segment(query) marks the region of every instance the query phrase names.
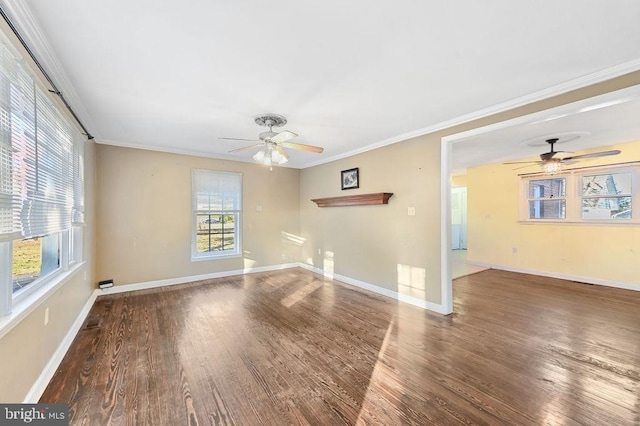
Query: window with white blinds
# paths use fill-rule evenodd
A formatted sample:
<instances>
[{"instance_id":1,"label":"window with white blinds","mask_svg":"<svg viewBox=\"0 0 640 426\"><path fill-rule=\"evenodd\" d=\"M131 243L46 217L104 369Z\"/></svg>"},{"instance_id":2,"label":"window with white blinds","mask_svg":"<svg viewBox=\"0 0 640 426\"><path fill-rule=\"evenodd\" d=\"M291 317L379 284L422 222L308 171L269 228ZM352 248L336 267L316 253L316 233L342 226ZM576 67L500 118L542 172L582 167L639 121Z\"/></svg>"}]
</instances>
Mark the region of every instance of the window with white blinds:
<instances>
[{"instance_id":1,"label":"window with white blinds","mask_svg":"<svg viewBox=\"0 0 640 426\"><path fill-rule=\"evenodd\" d=\"M82 223L84 210L83 191L83 149L84 139L80 133L60 112L43 90L36 86L35 82L7 48L3 46L0 64L0 178L0 241L38 237L68 229L74 224Z\"/></svg>"},{"instance_id":2,"label":"window with white blinds","mask_svg":"<svg viewBox=\"0 0 640 426\"><path fill-rule=\"evenodd\" d=\"M56 106L46 88L40 87L8 45L0 44L0 315L9 315L15 303L35 303L31 296L37 294L36 290L56 282L56 277L82 261L82 248L84 212L84 137L74 125Z\"/></svg>"},{"instance_id":3,"label":"window with white blinds","mask_svg":"<svg viewBox=\"0 0 640 426\"><path fill-rule=\"evenodd\" d=\"M195 260L239 255L241 251L241 240L240 235L242 203L242 175L238 173L222 172L203 170L192 170L192 202L193 214L192 259Z\"/></svg>"}]
</instances>

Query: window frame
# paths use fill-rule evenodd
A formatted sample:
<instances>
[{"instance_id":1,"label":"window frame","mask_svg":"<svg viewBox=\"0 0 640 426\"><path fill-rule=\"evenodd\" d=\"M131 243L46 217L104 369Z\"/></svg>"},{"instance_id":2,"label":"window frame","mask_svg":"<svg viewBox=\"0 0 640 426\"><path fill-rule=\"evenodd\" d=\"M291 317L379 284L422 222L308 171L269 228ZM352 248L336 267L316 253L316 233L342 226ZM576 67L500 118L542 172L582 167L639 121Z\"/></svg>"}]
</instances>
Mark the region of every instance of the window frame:
<instances>
[{"instance_id":1,"label":"window frame","mask_svg":"<svg viewBox=\"0 0 640 426\"><path fill-rule=\"evenodd\" d=\"M0 228L0 333L4 333L21 318L62 285L84 265L83 256L84 193L85 187L84 164L84 150L85 138L47 88L43 86L19 60L20 56L0 31L0 46L3 56L2 80L22 106L14 110L13 98L8 104L3 100L0 121L0 132L10 132L0 142L0 150L9 151L10 155L0 155L0 160L9 162L2 163L3 179L11 178L10 193L3 191L0 195L15 200L30 201L36 208L59 207L65 218L57 222L46 213L45 225L33 230L30 224L25 228L23 217L16 214L16 201L2 204L7 207L0 212L9 226ZM13 271L14 241L56 234L58 248L57 267L38 277L22 289L13 292ZM25 179L14 171L25 165L34 166L36 190L31 190L29 198L18 198L18 189ZM49 183L63 184L66 196L52 195L38 188L42 176ZM71 230L76 226L81 230L76 233ZM14 125L18 136L11 134ZM72 237L76 250L72 253ZM12 67L13 72L7 73L7 67ZM12 218L7 222L7 210ZM73 206L69 199L73 197Z\"/></svg>"},{"instance_id":2,"label":"window frame","mask_svg":"<svg viewBox=\"0 0 640 426\"><path fill-rule=\"evenodd\" d=\"M192 219L191 234L191 261L205 261L219 259L226 259L242 256L242 193L243 177L242 173L197 169L192 169L192 176L191 201L191 215ZM239 204L239 209L215 209L201 210L197 209L196 197L195 176L199 173L208 173L214 175L233 175L239 178L240 193L238 194ZM197 249L199 224L198 219L199 215L207 215L234 216L235 226L234 232L235 246L233 250L217 251L211 251L199 253Z\"/></svg>"},{"instance_id":3,"label":"window frame","mask_svg":"<svg viewBox=\"0 0 640 426\"><path fill-rule=\"evenodd\" d=\"M540 173L520 175L520 201L518 222L529 224L551 223L556 224L603 225L611 226L640 225L640 162L631 162L619 164L587 167L567 170L553 174L544 174ZM583 198L594 198L592 197L583 197L583 177L587 176L613 174L621 174L624 173L631 173L631 193L627 196L631 196L631 219L598 219L594 218L586 219L582 218ZM529 218L529 182L538 180L555 179L562 177L566 179L565 188L565 219L543 219ZM604 195L599 198L614 198Z\"/></svg>"},{"instance_id":4,"label":"window frame","mask_svg":"<svg viewBox=\"0 0 640 426\"><path fill-rule=\"evenodd\" d=\"M567 176L563 175L554 175L552 176L538 176L527 180L524 184L523 190L526 195L524 210L523 214L527 220L544 222L563 221L567 218L567 211L568 181ZM560 218L533 218L529 217L530 205L531 201L538 201L542 202L547 201L555 201L557 200L564 201L564 217ZM564 182L564 193L562 197L558 196L542 197L530 197L530 184L535 181L558 180L563 178Z\"/></svg>"}]
</instances>

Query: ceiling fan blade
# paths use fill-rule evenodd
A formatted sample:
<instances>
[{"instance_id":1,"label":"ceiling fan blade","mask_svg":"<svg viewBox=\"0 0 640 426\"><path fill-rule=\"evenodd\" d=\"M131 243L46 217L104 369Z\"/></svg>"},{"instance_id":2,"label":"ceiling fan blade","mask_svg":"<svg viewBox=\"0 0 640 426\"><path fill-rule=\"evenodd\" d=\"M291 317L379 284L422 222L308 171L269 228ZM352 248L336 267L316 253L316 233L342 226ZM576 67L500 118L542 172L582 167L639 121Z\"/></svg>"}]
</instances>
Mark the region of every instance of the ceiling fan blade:
<instances>
[{"instance_id":1,"label":"ceiling fan blade","mask_svg":"<svg viewBox=\"0 0 640 426\"><path fill-rule=\"evenodd\" d=\"M271 141L277 143L281 143L294 138L298 136L296 133L291 132L287 130L284 130L271 138Z\"/></svg>"},{"instance_id":2,"label":"ceiling fan blade","mask_svg":"<svg viewBox=\"0 0 640 426\"><path fill-rule=\"evenodd\" d=\"M539 165L542 163L540 162L535 162L538 164L533 163L533 164L524 165L524 166L517 167L511 170L517 170L525 168L534 166L535 165ZM517 164L515 163L514 163L512 164Z\"/></svg>"},{"instance_id":3,"label":"ceiling fan blade","mask_svg":"<svg viewBox=\"0 0 640 426\"><path fill-rule=\"evenodd\" d=\"M245 141L260 141L260 139L252 139L238 138L220 137L218 139L228 140Z\"/></svg>"},{"instance_id":4,"label":"ceiling fan blade","mask_svg":"<svg viewBox=\"0 0 640 426\"><path fill-rule=\"evenodd\" d=\"M540 163L540 161L536 160L532 160L534 161L521 161L511 162L507 162L501 163L504 165L517 164L521 164L530 163L528 164Z\"/></svg>"},{"instance_id":5,"label":"ceiling fan blade","mask_svg":"<svg viewBox=\"0 0 640 426\"><path fill-rule=\"evenodd\" d=\"M619 150L611 150L609 151L605 151L585 154L573 156L565 158L563 159L566 160L579 159L588 158L592 158L608 156L617 155L621 153L621 151Z\"/></svg>"},{"instance_id":6,"label":"ceiling fan blade","mask_svg":"<svg viewBox=\"0 0 640 426\"><path fill-rule=\"evenodd\" d=\"M289 155L286 152L281 146L277 145L275 147L276 151L280 153L284 158L289 159Z\"/></svg>"},{"instance_id":7,"label":"ceiling fan blade","mask_svg":"<svg viewBox=\"0 0 640 426\"><path fill-rule=\"evenodd\" d=\"M283 147L294 149L302 150L310 152L319 153L321 153L325 150L321 147L314 146L308 145L288 142L284 142L280 144Z\"/></svg>"},{"instance_id":8,"label":"ceiling fan blade","mask_svg":"<svg viewBox=\"0 0 640 426\"><path fill-rule=\"evenodd\" d=\"M573 154L573 152L561 151L556 151L551 157L551 159L558 159L562 160L571 157Z\"/></svg>"},{"instance_id":9,"label":"ceiling fan blade","mask_svg":"<svg viewBox=\"0 0 640 426\"><path fill-rule=\"evenodd\" d=\"M260 144L256 144L248 146L247 146L229 151L228 152L230 153L242 151L252 149L257 147L261 147L265 144L262 143L258 143Z\"/></svg>"}]
</instances>

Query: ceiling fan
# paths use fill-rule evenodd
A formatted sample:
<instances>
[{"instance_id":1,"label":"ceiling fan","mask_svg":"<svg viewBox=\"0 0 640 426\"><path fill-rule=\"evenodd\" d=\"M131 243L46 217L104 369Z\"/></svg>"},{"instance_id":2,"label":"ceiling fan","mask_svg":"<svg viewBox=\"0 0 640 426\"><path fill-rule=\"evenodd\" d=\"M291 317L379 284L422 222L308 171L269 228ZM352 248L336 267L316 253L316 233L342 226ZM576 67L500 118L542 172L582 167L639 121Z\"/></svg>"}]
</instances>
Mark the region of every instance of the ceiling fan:
<instances>
[{"instance_id":1,"label":"ceiling fan","mask_svg":"<svg viewBox=\"0 0 640 426\"><path fill-rule=\"evenodd\" d=\"M254 141L258 143L229 151L230 153L244 151L260 147L263 148L253 156L254 160L262 164L270 166L275 165L281 165L288 162L289 156L283 148L295 149L317 153L322 153L324 149L320 147L290 142L289 141L299 135L287 130L279 132L274 132L272 127L280 127L286 124L287 120L284 116L276 114L269 113L257 116L254 121L257 125L268 127L269 130L258 135L258 139L253 139L233 138L223 137L218 139L245 141Z\"/></svg>"},{"instance_id":2,"label":"ceiling fan","mask_svg":"<svg viewBox=\"0 0 640 426\"><path fill-rule=\"evenodd\" d=\"M620 154L621 150L614 150L591 153L579 155L575 155L571 152L559 151L554 151L554 144L558 142L559 138L550 138L545 141L550 145L550 151L542 154L540 154L540 161L527 161L507 162L502 164L522 164L529 163L529 165L538 164L545 173L555 173L561 171L564 164L573 164L581 159L609 156Z\"/></svg>"}]
</instances>

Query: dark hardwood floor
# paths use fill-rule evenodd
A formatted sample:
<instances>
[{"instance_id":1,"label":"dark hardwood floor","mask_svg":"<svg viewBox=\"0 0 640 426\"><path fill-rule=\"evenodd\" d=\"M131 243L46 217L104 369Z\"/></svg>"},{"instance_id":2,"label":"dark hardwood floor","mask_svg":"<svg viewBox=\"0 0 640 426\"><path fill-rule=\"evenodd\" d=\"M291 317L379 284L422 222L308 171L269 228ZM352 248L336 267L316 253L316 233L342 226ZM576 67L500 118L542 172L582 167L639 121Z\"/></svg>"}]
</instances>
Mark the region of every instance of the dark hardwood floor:
<instances>
[{"instance_id":1,"label":"dark hardwood floor","mask_svg":"<svg viewBox=\"0 0 640 426\"><path fill-rule=\"evenodd\" d=\"M42 397L41 402L70 404L71 424L147 424L151 425L216 424L259 425L311 424L316 425L358 424L611 425L640 425L640 293L492 270L457 279L454 284L455 314L446 317L328 280L300 268L281 271L246 275L151 290L99 297L87 320Z\"/></svg>"}]
</instances>

